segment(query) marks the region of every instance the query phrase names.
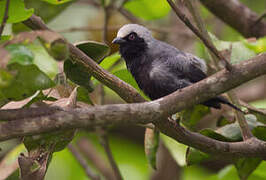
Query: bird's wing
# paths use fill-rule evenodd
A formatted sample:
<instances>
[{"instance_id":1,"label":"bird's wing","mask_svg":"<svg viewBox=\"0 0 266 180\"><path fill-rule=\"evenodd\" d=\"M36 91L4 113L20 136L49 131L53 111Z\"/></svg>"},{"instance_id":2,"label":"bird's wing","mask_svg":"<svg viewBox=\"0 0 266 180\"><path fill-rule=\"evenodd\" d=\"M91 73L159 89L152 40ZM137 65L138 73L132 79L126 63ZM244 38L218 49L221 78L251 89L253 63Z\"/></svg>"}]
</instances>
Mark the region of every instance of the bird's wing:
<instances>
[{"instance_id":1,"label":"bird's wing","mask_svg":"<svg viewBox=\"0 0 266 180\"><path fill-rule=\"evenodd\" d=\"M204 61L195 56L191 54L187 53L178 52L177 54L170 56L168 56L168 62L170 66L169 67L174 70L178 72L179 74L182 73L184 77L185 78L189 80L190 82L194 83L199 81L207 77L206 73L206 65Z\"/></svg>"}]
</instances>

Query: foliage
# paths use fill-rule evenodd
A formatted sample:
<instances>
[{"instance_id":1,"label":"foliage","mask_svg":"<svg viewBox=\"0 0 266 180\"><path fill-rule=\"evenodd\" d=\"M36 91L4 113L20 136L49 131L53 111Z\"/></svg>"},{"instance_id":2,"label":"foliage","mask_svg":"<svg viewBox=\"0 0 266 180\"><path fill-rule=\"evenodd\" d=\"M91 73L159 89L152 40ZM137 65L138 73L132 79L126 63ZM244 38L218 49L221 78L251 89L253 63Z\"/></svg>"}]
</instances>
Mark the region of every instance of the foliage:
<instances>
[{"instance_id":1,"label":"foliage","mask_svg":"<svg viewBox=\"0 0 266 180\"><path fill-rule=\"evenodd\" d=\"M41 17L46 23L58 21L56 17L65 13L69 15L69 9L80 7L74 5L81 3L73 0L10 0L7 23L5 30L0 39L0 106L7 109L14 108L27 108L39 106L57 106L63 109L72 109L78 107L87 108L95 104L100 104L99 101L108 103L121 102L121 99L116 99L102 84L92 77L91 69L84 63L77 62L75 57L71 55L68 43L70 37L64 33L65 37L49 31L31 31L22 23L34 14ZM120 131L125 131L129 135L131 127L119 127L119 133L111 133L110 143L112 152L122 174L125 179L148 179L156 169L160 171L159 160L157 151L161 143L165 146L174 160L179 166L182 180L205 179L209 180L246 179L266 179L266 174L265 170L266 164L262 158L252 158L248 157L231 159L227 164L214 173L201 164L212 162L220 162L224 158L201 152L194 148L179 143L156 130L146 129L144 145L125 138ZM20 171L20 176L25 179L58 179L85 179L86 175L74 156L67 149L67 144L78 142L81 137L90 140L107 165L108 160L95 135L97 131L82 132L71 129L62 131L59 126L57 131L31 136L31 134L23 138L22 144L15 142L12 149L1 158L0 169L0 178L18 179L18 167ZM110 55L111 48L104 43L90 40L99 37L98 27L102 27L104 23L99 18L100 9L108 9L110 23L106 21L109 31L119 25L112 22L120 22L119 18L113 19L112 13L121 11L125 13L129 19L140 18L139 22L150 21L146 24L157 24L155 36L167 39L175 27L171 26L171 30L164 31L162 24L171 24L169 18L170 7L166 1L154 0L131 0L119 5L123 1L99 0L91 4L84 2L90 9L92 13L91 17L75 19L65 19L66 25L79 21L84 24L88 24L92 32L87 32L87 40L82 41L75 44L82 52L103 68L135 88L145 99L150 100L143 93L130 73L126 68L125 64L118 52ZM232 122L236 115L231 112L226 112L219 117L212 119L220 125L215 126L205 122L204 128L200 128L205 119L214 114L210 109L202 105L197 105L185 110L175 115L175 120L187 129L216 140L226 142L238 142L243 140L238 122ZM235 64L248 59L260 53L266 52L266 37L255 39L245 39L235 31L226 26L221 29L220 34L210 34L213 42L219 51L225 51L231 48L231 63ZM254 136L261 140L266 140L266 118L265 114L249 109L249 114L244 116ZM198 55L206 59L210 58L203 43L198 42L195 46ZM211 13L201 6L200 11L206 22L214 17ZM0 26L3 19L7 0L1 0L0 5ZM266 100L260 100L260 105L252 104L257 108L262 107L265 111ZM207 24L209 32L215 32L215 23ZM102 173L87 159L89 166L93 166L92 170L100 174ZM257 6L255 2L252 7L260 11L262 6ZM108 34L107 39L112 39L115 34L111 33L112 37ZM132 134L136 140L137 132ZM97 19L92 23L92 18ZM5 168L10 169L5 173ZM141 136L143 140L144 132ZM111 127L110 130L116 129Z\"/></svg>"}]
</instances>

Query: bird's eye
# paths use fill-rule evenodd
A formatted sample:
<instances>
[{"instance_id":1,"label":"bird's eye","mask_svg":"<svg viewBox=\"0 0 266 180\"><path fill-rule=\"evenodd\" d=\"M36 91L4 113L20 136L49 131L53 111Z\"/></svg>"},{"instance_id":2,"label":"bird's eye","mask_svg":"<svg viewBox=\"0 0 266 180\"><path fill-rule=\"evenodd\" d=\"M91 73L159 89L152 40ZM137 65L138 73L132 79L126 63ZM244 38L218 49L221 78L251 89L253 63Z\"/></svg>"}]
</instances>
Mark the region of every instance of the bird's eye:
<instances>
[{"instance_id":1,"label":"bird's eye","mask_svg":"<svg viewBox=\"0 0 266 180\"><path fill-rule=\"evenodd\" d=\"M135 34L130 34L128 37L128 39L132 41L133 40L135 40Z\"/></svg>"}]
</instances>

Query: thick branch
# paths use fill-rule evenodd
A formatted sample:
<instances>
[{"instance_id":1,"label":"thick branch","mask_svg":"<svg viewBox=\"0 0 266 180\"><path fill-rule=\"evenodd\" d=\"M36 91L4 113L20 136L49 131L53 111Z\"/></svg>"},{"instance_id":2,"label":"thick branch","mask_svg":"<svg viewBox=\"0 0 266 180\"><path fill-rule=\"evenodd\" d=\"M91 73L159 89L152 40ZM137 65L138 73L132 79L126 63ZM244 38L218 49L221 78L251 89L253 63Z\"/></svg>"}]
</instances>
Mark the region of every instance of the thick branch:
<instances>
[{"instance_id":1,"label":"thick branch","mask_svg":"<svg viewBox=\"0 0 266 180\"><path fill-rule=\"evenodd\" d=\"M179 126L174 122L166 120L162 121L162 117L170 116L170 114L188 107L195 103L201 102L251 79L266 73L266 54L262 54L250 60L234 66L235 69L231 72L222 71L211 77L191 86L174 93L162 99L149 103L135 104L113 105L95 107L88 109L77 109L70 112L59 111L52 115L39 117L25 118L18 121L4 122L0 124L0 140L6 139L56 130L74 128L94 128L97 126L106 126L112 124L133 124L154 122L160 131L182 143L198 149L204 152L212 153L218 155L240 156L265 157L266 147L265 143L253 138L248 141L236 143L229 143L217 141L199 134L191 132ZM111 75L100 67L81 51L69 43L69 45L72 57L78 62L82 63L87 67L89 72L104 84L111 88L127 102L143 102L144 100L133 88L114 76ZM36 16L33 16L24 23L33 29L47 29L46 25ZM32 109L25 109L26 112Z\"/></svg>"},{"instance_id":2,"label":"thick branch","mask_svg":"<svg viewBox=\"0 0 266 180\"><path fill-rule=\"evenodd\" d=\"M214 14L239 32L245 37L258 37L256 38L262 37L266 35L266 21L262 20L258 21L259 17L256 13L250 10L249 8L242 4L237 0L200 0L203 5L204 5Z\"/></svg>"},{"instance_id":3,"label":"thick branch","mask_svg":"<svg viewBox=\"0 0 266 180\"><path fill-rule=\"evenodd\" d=\"M176 112L189 107L194 104L202 102L217 95L235 87L243 83L266 73L266 52L233 67L234 71L230 72L223 70L215 74L210 77L158 100L150 102L131 104L122 104L98 106L87 108L64 111L60 110L55 113L45 116L24 118L19 120L0 123L0 140L5 140L26 135L39 134L43 132L47 132L57 130L79 128L94 128L98 126L102 126L128 124L144 124L152 122L158 127L160 131L182 143L198 149L202 151L219 155L242 156L261 157L266 158L266 143L253 138L244 142L232 143L221 142L187 130L172 121L161 120ZM25 113L30 115L31 109L24 109ZM20 114L18 114L13 109L12 111L19 119ZM21 113L22 110L17 111Z\"/></svg>"}]
</instances>

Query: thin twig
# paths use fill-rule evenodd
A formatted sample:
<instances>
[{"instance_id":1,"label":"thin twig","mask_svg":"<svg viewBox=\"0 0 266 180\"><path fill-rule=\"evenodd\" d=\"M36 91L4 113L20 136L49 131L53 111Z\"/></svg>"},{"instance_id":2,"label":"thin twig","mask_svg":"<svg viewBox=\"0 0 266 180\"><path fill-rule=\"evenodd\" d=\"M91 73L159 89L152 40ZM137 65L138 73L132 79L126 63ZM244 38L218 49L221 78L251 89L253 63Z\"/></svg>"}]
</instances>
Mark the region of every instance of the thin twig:
<instances>
[{"instance_id":1,"label":"thin twig","mask_svg":"<svg viewBox=\"0 0 266 180\"><path fill-rule=\"evenodd\" d=\"M203 21L200 16L200 14L197 8L196 9L197 4L196 4L195 0L189 0L191 1L186 1L186 4L194 18L196 23L198 27L205 39L206 39L211 43L213 47L215 47L211 40L211 39L203 23ZM246 140L254 136L252 134L245 119L244 114L237 111L236 114L238 123L239 123L243 138L243 140ZM233 91L232 91L228 93L228 94L233 103L239 106L239 101ZM211 56L212 56L215 63L216 68L220 69L219 68L217 62L219 59L211 52L210 51ZM227 59L230 60L232 50L232 46L230 46L230 48L227 54L223 56Z\"/></svg>"},{"instance_id":2,"label":"thin twig","mask_svg":"<svg viewBox=\"0 0 266 180\"><path fill-rule=\"evenodd\" d=\"M108 24L110 17L110 12L109 7L105 7L103 8L104 12L104 17L103 32L103 42L106 44L108 44L108 38L107 40L108 36Z\"/></svg>"},{"instance_id":3,"label":"thin twig","mask_svg":"<svg viewBox=\"0 0 266 180\"><path fill-rule=\"evenodd\" d=\"M246 141L230 143L218 141L202 135L198 133L191 132L180 126L176 127L176 125L164 118L193 105L207 100L259 76L266 74L266 52L254 57L247 61L234 65L234 73L228 73L225 69L201 81L194 85L184 88L184 90L175 92L165 97L152 102L128 104L120 104L99 106L84 108L78 108L68 111L56 110L54 114L32 117L31 111L39 108L27 108L23 110L27 116L20 118L21 109L9 111L5 110L0 110L0 120L7 113L13 112L18 121L1 121L0 126L0 141L8 139L54 131L79 128L93 129L96 127L103 127L121 125L154 123L157 128L163 133L173 138L179 142L198 149L201 151L225 157L243 157L247 156L252 157L266 157L266 143L255 138L252 138Z\"/></svg>"},{"instance_id":4,"label":"thin twig","mask_svg":"<svg viewBox=\"0 0 266 180\"><path fill-rule=\"evenodd\" d=\"M248 124L245 118L244 114L238 111L235 111L236 117L237 120L240 127L241 133L244 141L245 141L253 137L254 137L250 129L249 128ZM237 106L240 107L240 101L236 95L233 89L227 93L232 102ZM230 48L227 52L226 56L231 60L232 49L232 45L231 43Z\"/></svg>"},{"instance_id":5,"label":"thin twig","mask_svg":"<svg viewBox=\"0 0 266 180\"><path fill-rule=\"evenodd\" d=\"M248 109L248 111L255 112L262 115L266 116L266 109L259 108L253 107L255 106L249 105L249 104L245 102L240 100L240 102L239 102L241 106L242 106Z\"/></svg>"},{"instance_id":6,"label":"thin twig","mask_svg":"<svg viewBox=\"0 0 266 180\"><path fill-rule=\"evenodd\" d=\"M200 11L199 13L198 7L195 0L188 0L190 1L185 1L186 5L193 17L196 23L198 28L201 32L204 37L211 43L212 43L212 46L214 46L206 28L200 15ZM218 63L219 60L215 54L209 49L208 50L208 51L212 58L214 64L218 71L219 68Z\"/></svg>"},{"instance_id":7,"label":"thin twig","mask_svg":"<svg viewBox=\"0 0 266 180\"><path fill-rule=\"evenodd\" d=\"M89 167L87 163L82 156L78 151L73 145L69 144L68 147L69 151L70 150L73 155L77 160L81 166L82 166L86 173L88 177L92 179L93 180L100 180L100 177L93 172L92 172L90 167Z\"/></svg>"},{"instance_id":8,"label":"thin twig","mask_svg":"<svg viewBox=\"0 0 266 180\"><path fill-rule=\"evenodd\" d=\"M262 12L262 15L258 17L259 18L255 21L254 25L255 25L261 21L262 19L266 17L266 10L263 14Z\"/></svg>"},{"instance_id":9,"label":"thin twig","mask_svg":"<svg viewBox=\"0 0 266 180\"><path fill-rule=\"evenodd\" d=\"M151 129L155 129L155 126L151 123L147 124L136 124L139 126Z\"/></svg>"},{"instance_id":10,"label":"thin twig","mask_svg":"<svg viewBox=\"0 0 266 180\"><path fill-rule=\"evenodd\" d=\"M4 15L2 21L0 28L0 39L1 41L1 37L6 23L8 19L8 12L10 0L6 0L6 3Z\"/></svg>"},{"instance_id":11,"label":"thin twig","mask_svg":"<svg viewBox=\"0 0 266 180\"><path fill-rule=\"evenodd\" d=\"M132 14L132 13L126 10L126 9L122 7L118 9L118 12L121 14L127 19L131 22L134 23L139 24L143 24L143 22L142 22L137 18L133 15Z\"/></svg>"},{"instance_id":12,"label":"thin twig","mask_svg":"<svg viewBox=\"0 0 266 180\"><path fill-rule=\"evenodd\" d=\"M119 8L123 7L129 0L122 0L121 4Z\"/></svg>"},{"instance_id":13,"label":"thin twig","mask_svg":"<svg viewBox=\"0 0 266 180\"><path fill-rule=\"evenodd\" d=\"M173 10L183 23L202 40L206 47L207 47L216 55L219 60L223 61L227 70L230 71L232 70L232 66L231 65L226 59L213 45L209 40L205 38L202 34L190 21L180 9L174 4L172 0L167 0L167 1Z\"/></svg>"},{"instance_id":14,"label":"thin twig","mask_svg":"<svg viewBox=\"0 0 266 180\"><path fill-rule=\"evenodd\" d=\"M115 161L110 148L109 141L108 137L105 131L101 129L100 131L99 129L100 142L104 149L106 153L111 166L115 175L117 180L121 180L123 179L119 169Z\"/></svg>"},{"instance_id":15,"label":"thin twig","mask_svg":"<svg viewBox=\"0 0 266 180\"><path fill-rule=\"evenodd\" d=\"M160 131L173 138L179 142L198 149L204 152L230 157L241 157L245 156L254 157L265 157L265 142L259 140L255 138L242 142L226 143L215 140L197 133L191 132L180 126L176 126L170 121L156 121L190 106L194 104L199 103L216 96L237 86L266 73L266 54L263 53L244 62L234 65L234 73L229 73L225 71L221 71L210 77L195 84L185 88L181 91L176 92L154 102L136 104L109 105L93 107L86 110L82 109L76 109L71 112L65 112L61 111L52 115L34 118L28 117L20 119L20 123L14 122L1 122L0 127L0 140L4 140L17 137L36 134L53 131L60 129L79 128L91 128L97 126L104 126L121 124L140 123L146 123L153 122ZM132 88L127 84L102 69L92 60L81 51L69 43L70 51L75 61L82 63L94 77L113 90L122 98L129 103L136 102L144 102L144 99ZM34 15L23 23L33 29L49 29L40 19ZM125 108L120 111L114 111L118 108ZM30 114L31 108L25 110ZM144 109L146 111L139 112ZM151 120L151 113L153 116Z\"/></svg>"},{"instance_id":16,"label":"thin twig","mask_svg":"<svg viewBox=\"0 0 266 180\"><path fill-rule=\"evenodd\" d=\"M91 162L94 166L105 178L106 179L110 180L114 180L115 178L115 176L109 164L105 162L107 161L106 160L102 158L101 154L96 150L91 142L86 138L82 138L77 141L77 147L79 151L83 154L85 158Z\"/></svg>"},{"instance_id":17,"label":"thin twig","mask_svg":"<svg viewBox=\"0 0 266 180\"><path fill-rule=\"evenodd\" d=\"M255 136L252 135L252 134L251 130L250 130L247 122L245 118L244 114L238 111L234 112L236 113L237 120L240 127L241 133L244 141L245 141ZM230 91L228 94L230 95L232 102L238 106L240 105L239 100L235 94L234 91Z\"/></svg>"}]
</instances>

